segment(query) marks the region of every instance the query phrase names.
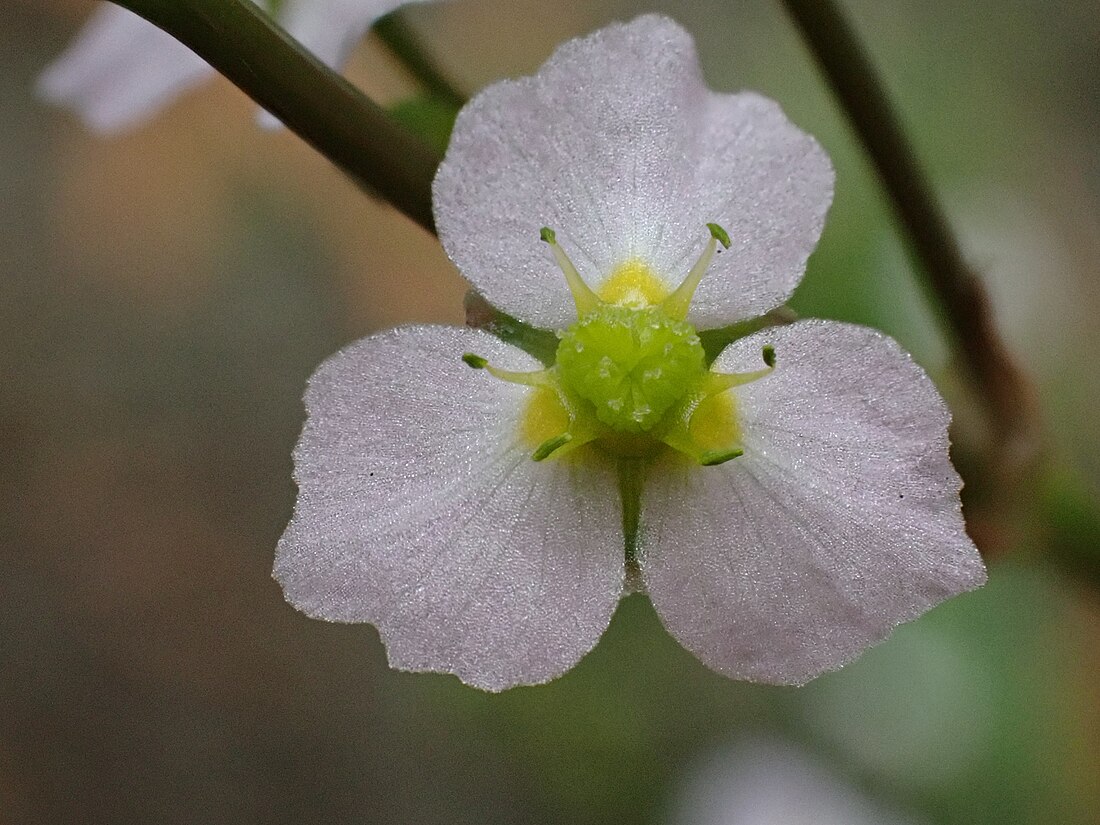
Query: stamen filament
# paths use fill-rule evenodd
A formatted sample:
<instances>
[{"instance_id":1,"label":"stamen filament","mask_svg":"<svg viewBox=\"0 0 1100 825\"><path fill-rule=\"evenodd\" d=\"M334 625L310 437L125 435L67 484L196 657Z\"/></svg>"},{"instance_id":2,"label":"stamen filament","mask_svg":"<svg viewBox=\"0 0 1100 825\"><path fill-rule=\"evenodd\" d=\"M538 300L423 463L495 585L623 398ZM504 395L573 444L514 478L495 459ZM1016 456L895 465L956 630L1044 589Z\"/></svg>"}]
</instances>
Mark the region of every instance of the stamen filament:
<instances>
[{"instance_id":1,"label":"stamen filament","mask_svg":"<svg viewBox=\"0 0 1100 825\"><path fill-rule=\"evenodd\" d=\"M546 440L532 453L532 460L539 462L547 458L556 451L573 440L573 437L568 431L557 436Z\"/></svg>"},{"instance_id":2,"label":"stamen filament","mask_svg":"<svg viewBox=\"0 0 1100 825\"><path fill-rule=\"evenodd\" d=\"M599 298L584 281L576 268L556 240L556 233L548 227L543 227L540 232L541 239L549 245L559 267L563 273L575 303L579 317L583 317L597 308L601 302Z\"/></svg>"},{"instance_id":3,"label":"stamen filament","mask_svg":"<svg viewBox=\"0 0 1100 825\"><path fill-rule=\"evenodd\" d=\"M484 369L497 378L509 383L533 387L553 386L552 380L547 369L529 372L520 372L503 370L493 366L484 358L473 353L463 353L462 358L463 362L474 369Z\"/></svg>"},{"instance_id":4,"label":"stamen filament","mask_svg":"<svg viewBox=\"0 0 1100 825\"><path fill-rule=\"evenodd\" d=\"M716 466L743 455L744 453L743 449L737 448L730 448L723 450L709 450L702 453L699 459L699 463L703 466Z\"/></svg>"},{"instance_id":5,"label":"stamen filament","mask_svg":"<svg viewBox=\"0 0 1100 825\"><path fill-rule=\"evenodd\" d=\"M702 466L716 466L743 455L745 451L739 446L731 445L727 447L712 449L705 448L696 442L685 428L674 428L662 437L664 443L695 461Z\"/></svg>"},{"instance_id":6,"label":"stamen filament","mask_svg":"<svg viewBox=\"0 0 1100 825\"><path fill-rule=\"evenodd\" d=\"M533 461L542 461L550 457L559 458L595 440L598 436L597 431L586 428L582 423L573 418L570 423L570 429L557 436L551 437L538 446L531 456Z\"/></svg>"},{"instance_id":7,"label":"stamen filament","mask_svg":"<svg viewBox=\"0 0 1100 825\"><path fill-rule=\"evenodd\" d=\"M726 373L710 372L707 376L703 388L704 397L709 397L732 388L750 383L771 374L774 370L776 362L776 354L773 346L769 344L762 347L762 357L767 368L760 370L741 373Z\"/></svg>"},{"instance_id":8,"label":"stamen filament","mask_svg":"<svg viewBox=\"0 0 1100 825\"><path fill-rule=\"evenodd\" d=\"M695 416L710 404L722 400L715 397L735 387L747 384L772 374L776 363L776 355L773 345L762 346L762 357L767 367L761 370L739 373L723 373L709 372L699 384L693 394L687 398L679 410L675 421L660 437L664 443L704 466L717 466L745 454L739 443L739 437L735 421L729 423L728 443L719 447L705 446L697 440L692 428ZM712 410L705 413L709 416L716 414Z\"/></svg>"},{"instance_id":9,"label":"stamen filament","mask_svg":"<svg viewBox=\"0 0 1100 825\"><path fill-rule=\"evenodd\" d=\"M708 223L707 227L711 235L704 250L682 283L661 304L662 311L668 316L676 320L683 320L687 317L694 294L709 266L717 249L717 245L720 241L725 249L730 245L729 235L722 227L714 223Z\"/></svg>"}]
</instances>

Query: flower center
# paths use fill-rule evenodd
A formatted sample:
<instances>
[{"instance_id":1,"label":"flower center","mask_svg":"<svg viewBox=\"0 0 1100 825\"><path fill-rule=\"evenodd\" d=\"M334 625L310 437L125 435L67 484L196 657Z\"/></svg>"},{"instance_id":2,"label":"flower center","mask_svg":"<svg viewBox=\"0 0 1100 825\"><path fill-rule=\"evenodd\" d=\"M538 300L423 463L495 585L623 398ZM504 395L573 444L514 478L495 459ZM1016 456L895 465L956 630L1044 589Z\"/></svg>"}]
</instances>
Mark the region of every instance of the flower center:
<instances>
[{"instance_id":1,"label":"flower center","mask_svg":"<svg viewBox=\"0 0 1100 825\"><path fill-rule=\"evenodd\" d=\"M563 332L557 352L557 365L563 388L590 402L598 419L613 430L625 433L649 432L661 422L665 415L706 373L704 354L699 338L690 324L669 318L657 306L638 310L604 303Z\"/></svg>"},{"instance_id":2,"label":"flower center","mask_svg":"<svg viewBox=\"0 0 1100 825\"><path fill-rule=\"evenodd\" d=\"M668 297L669 291L663 281L640 259L634 258L617 267L599 289L598 296L604 302L621 306L639 309L656 305Z\"/></svg>"},{"instance_id":3,"label":"flower center","mask_svg":"<svg viewBox=\"0 0 1100 825\"><path fill-rule=\"evenodd\" d=\"M577 308L578 320L560 333L555 366L537 372L519 373L497 370L480 357L467 352L462 358L470 367L487 369L500 379L534 388L521 422L521 435L531 446L534 461L563 456L582 445L596 440L607 451L629 457L648 455L662 443L709 467L742 455L735 400L727 390L770 374L776 359L771 346L764 348L765 369L735 375L708 371L702 346L694 327L686 319L692 297L720 243L729 246L729 236L717 224L708 224L711 236L702 255L680 285L672 293L643 261L631 260L613 270L597 294L587 285L547 227L542 230L542 240L548 243L564 275Z\"/></svg>"}]
</instances>

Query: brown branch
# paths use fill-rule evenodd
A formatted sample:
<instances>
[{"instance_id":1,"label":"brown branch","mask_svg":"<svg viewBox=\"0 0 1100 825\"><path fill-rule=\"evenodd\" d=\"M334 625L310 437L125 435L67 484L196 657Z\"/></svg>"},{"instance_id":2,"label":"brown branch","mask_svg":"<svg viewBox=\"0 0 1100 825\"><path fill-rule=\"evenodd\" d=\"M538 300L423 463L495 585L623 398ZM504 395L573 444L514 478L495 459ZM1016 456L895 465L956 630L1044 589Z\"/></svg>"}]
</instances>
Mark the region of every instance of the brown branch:
<instances>
[{"instance_id":1,"label":"brown branch","mask_svg":"<svg viewBox=\"0 0 1100 825\"><path fill-rule=\"evenodd\" d=\"M783 0L869 155L921 266L928 286L987 415L993 440L1006 463L1000 467L1010 476L1021 474L1037 457L1040 444L1037 402L1032 388L1011 357L997 329L987 295L981 283L965 261L959 245L903 131L869 59L840 9L832 0Z\"/></svg>"}]
</instances>

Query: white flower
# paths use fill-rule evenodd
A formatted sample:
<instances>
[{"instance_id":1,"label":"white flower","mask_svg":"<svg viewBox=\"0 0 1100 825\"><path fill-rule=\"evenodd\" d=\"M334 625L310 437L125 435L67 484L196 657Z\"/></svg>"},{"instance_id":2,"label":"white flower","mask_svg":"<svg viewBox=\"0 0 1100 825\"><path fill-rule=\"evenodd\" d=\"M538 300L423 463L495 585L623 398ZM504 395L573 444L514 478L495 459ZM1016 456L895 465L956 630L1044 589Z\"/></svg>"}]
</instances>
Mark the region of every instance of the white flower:
<instances>
[{"instance_id":1,"label":"white flower","mask_svg":"<svg viewBox=\"0 0 1100 825\"><path fill-rule=\"evenodd\" d=\"M73 110L89 128L99 133L122 131L140 124L188 90L214 76L214 70L186 46L135 14L112 3L102 2L95 10L89 20L63 54L45 69L38 80L37 92L47 101Z\"/></svg>"},{"instance_id":2,"label":"white flower","mask_svg":"<svg viewBox=\"0 0 1100 825\"><path fill-rule=\"evenodd\" d=\"M669 821L672 825L914 825L915 821L882 806L855 787L844 782L797 747L781 740L758 737L742 740L715 753L696 769Z\"/></svg>"},{"instance_id":3,"label":"white flower","mask_svg":"<svg viewBox=\"0 0 1100 825\"><path fill-rule=\"evenodd\" d=\"M561 342L552 368L481 330L410 326L364 339L328 360L312 378L306 396L308 418L294 457L300 498L279 547L274 571L292 605L319 619L376 624L394 668L455 673L466 683L492 690L547 681L571 668L600 638L627 583L620 484L642 486L636 570L668 630L708 665L735 678L798 684L842 665L936 603L984 581L984 568L964 529L958 496L960 482L947 456L948 411L927 376L888 337L868 328L813 320L756 333L729 346L707 369L695 332L760 314L784 302L799 280L831 199L833 172L821 147L787 121L776 104L755 94L717 94L705 89L690 36L667 18L649 15L563 45L535 77L490 86L462 110L434 189L436 220L445 249L473 285L495 305L527 322L559 330Z\"/></svg>"},{"instance_id":4,"label":"white flower","mask_svg":"<svg viewBox=\"0 0 1100 825\"><path fill-rule=\"evenodd\" d=\"M47 101L73 110L92 130L105 134L120 132L139 126L187 91L213 77L215 72L205 61L180 42L137 15L112 3L102 2L65 52L38 77L38 93ZM422 0L286 0L279 18L282 25L311 52L332 68L341 68L356 44L376 20L404 4ZM268 6L263 0L252 0L263 9Z\"/></svg>"}]
</instances>

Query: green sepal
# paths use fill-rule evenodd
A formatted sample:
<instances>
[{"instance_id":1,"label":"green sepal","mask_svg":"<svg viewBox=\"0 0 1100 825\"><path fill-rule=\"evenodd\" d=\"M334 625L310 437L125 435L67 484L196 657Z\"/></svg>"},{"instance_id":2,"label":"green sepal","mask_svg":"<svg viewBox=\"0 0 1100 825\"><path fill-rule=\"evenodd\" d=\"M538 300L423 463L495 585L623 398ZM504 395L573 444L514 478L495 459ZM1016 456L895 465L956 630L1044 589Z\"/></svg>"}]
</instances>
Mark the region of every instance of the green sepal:
<instances>
[{"instance_id":1,"label":"green sepal","mask_svg":"<svg viewBox=\"0 0 1100 825\"><path fill-rule=\"evenodd\" d=\"M465 295L464 304L466 319L466 325L471 328L484 330L508 343L518 347L548 367L554 365L559 341L555 332L535 327L502 312L493 306L475 291L471 290Z\"/></svg>"},{"instance_id":2,"label":"green sepal","mask_svg":"<svg viewBox=\"0 0 1100 825\"><path fill-rule=\"evenodd\" d=\"M783 305L760 316L717 329L703 330L698 333L704 350L708 367L725 348L735 341L761 330L775 326L788 325L798 319L797 313Z\"/></svg>"}]
</instances>

